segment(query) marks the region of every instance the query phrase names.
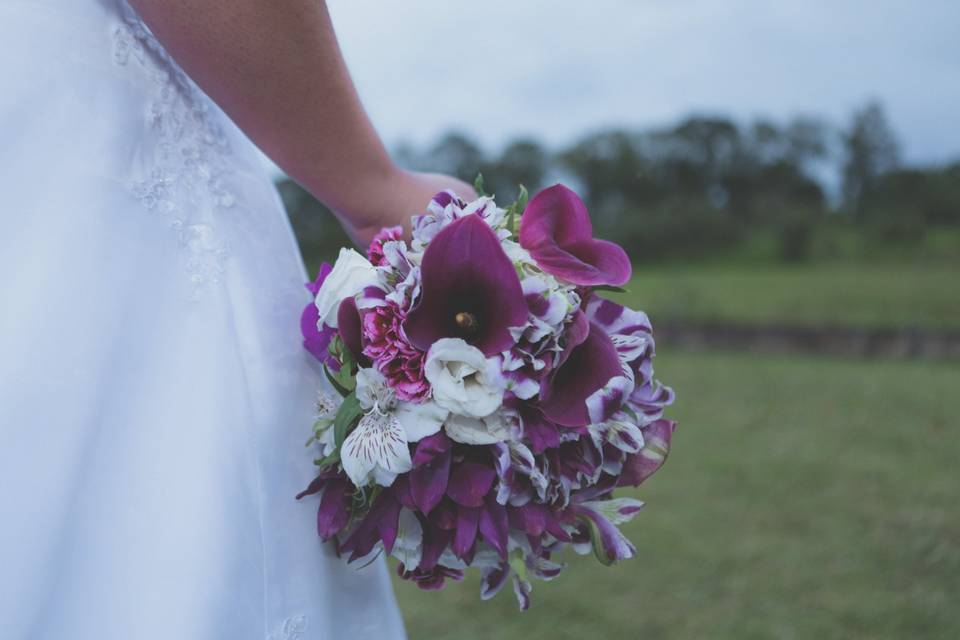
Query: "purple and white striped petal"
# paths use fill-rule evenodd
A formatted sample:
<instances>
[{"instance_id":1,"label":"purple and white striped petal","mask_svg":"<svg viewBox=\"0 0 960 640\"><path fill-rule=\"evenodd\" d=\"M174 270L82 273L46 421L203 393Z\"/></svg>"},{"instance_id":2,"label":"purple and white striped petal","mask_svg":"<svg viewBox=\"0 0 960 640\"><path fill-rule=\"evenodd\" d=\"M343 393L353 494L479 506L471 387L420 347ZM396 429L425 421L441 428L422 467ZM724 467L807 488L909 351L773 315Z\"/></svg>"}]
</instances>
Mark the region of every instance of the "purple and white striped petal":
<instances>
[{"instance_id":1,"label":"purple and white striped petal","mask_svg":"<svg viewBox=\"0 0 960 640\"><path fill-rule=\"evenodd\" d=\"M641 334L652 335L652 327L648 317L644 312L631 309L601 297L594 295L589 300L585 308L585 313L590 320L603 328L610 335L618 334L628 336Z\"/></svg>"},{"instance_id":2,"label":"purple and white striped petal","mask_svg":"<svg viewBox=\"0 0 960 640\"><path fill-rule=\"evenodd\" d=\"M643 448L639 453L629 456L624 464L623 472L619 480L619 486L636 486L640 484L654 473L662 466L668 455L673 431L676 423L668 420L657 420L643 429L645 443Z\"/></svg>"},{"instance_id":3,"label":"purple and white striped petal","mask_svg":"<svg viewBox=\"0 0 960 640\"><path fill-rule=\"evenodd\" d=\"M581 505L594 510L601 514L614 525L619 525L630 521L644 506L644 502L633 498L623 497L604 500L582 502Z\"/></svg>"},{"instance_id":4,"label":"purple and white striped petal","mask_svg":"<svg viewBox=\"0 0 960 640\"><path fill-rule=\"evenodd\" d=\"M623 373L628 374L613 377L602 387L590 395L585 401L590 422L596 423L606 421L621 408L634 389L634 383L632 373L628 369Z\"/></svg>"},{"instance_id":5,"label":"purple and white striped petal","mask_svg":"<svg viewBox=\"0 0 960 640\"><path fill-rule=\"evenodd\" d=\"M608 518L605 514L597 509L594 502L589 502L572 505L571 511L585 522L589 528L595 554L599 560L605 564L612 564L613 562L634 557L636 550L633 545Z\"/></svg>"},{"instance_id":6,"label":"purple and white striped petal","mask_svg":"<svg viewBox=\"0 0 960 640\"><path fill-rule=\"evenodd\" d=\"M488 600L495 596L505 585L510 575L510 569L508 563L503 563L495 567L488 568L483 571L481 582L481 600Z\"/></svg>"},{"instance_id":7,"label":"purple and white striped petal","mask_svg":"<svg viewBox=\"0 0 960 640\"><path fill-rule=\"evenodd\" d=\"M528 555L526 559L527 570L537 578L544 581L550 581L557 577L562 571L566 565L562 563L558 563L536 555Z\"/></svg>"},{"instance_id":8,"label":"purple and white striped petal","mask_svg":"<svg viewBox=\"0 0 960 640\"><path fill-rule=\"evenodd\" d=\"M515 595L517 599L520 610L525 611L529 609L530 605L530 594L532 590L532 586L528 580L522 578L516 573L512 573L513 585Z\"/></svg>"}]
</instances>

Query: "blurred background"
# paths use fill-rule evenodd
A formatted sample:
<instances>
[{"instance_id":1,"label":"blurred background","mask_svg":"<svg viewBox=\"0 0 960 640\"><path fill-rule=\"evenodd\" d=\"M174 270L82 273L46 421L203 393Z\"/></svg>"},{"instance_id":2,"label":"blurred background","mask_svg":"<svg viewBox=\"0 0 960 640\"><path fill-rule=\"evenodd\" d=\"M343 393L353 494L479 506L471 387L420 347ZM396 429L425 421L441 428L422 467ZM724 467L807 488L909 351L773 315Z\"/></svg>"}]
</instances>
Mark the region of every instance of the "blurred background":
<instances>
[{"instance_id":1,"label":"blurred background","mask_svg":"<svg viewBox=\"0 0 960 640\"><path fill-rule=\"evenodd\" d=\"M670 461L636 493L648 506L626 529L639 556L610 569L571 555L568 570L552 583L535 583L533 610L520 614L509 589L484 604L475 578L432 594L398 581L397 592L413 639L720 638L960 638L960 424L960 5L954 2L768 2L733 0L454 3L429 0L394 3L330 0L334 23L366 107L399 161L408 168L451 173L471 182L478 172L503 205L513 200L520 182L532 191L560 180L576 189L588 203L597 235L620 242L635 261L634 277L622 299L650 313L658 339L657 375L679 393L669 416L679 421ZM326 210L293 182L277 180L311 272L349 241Z\"/></svg>"}]
</instances>

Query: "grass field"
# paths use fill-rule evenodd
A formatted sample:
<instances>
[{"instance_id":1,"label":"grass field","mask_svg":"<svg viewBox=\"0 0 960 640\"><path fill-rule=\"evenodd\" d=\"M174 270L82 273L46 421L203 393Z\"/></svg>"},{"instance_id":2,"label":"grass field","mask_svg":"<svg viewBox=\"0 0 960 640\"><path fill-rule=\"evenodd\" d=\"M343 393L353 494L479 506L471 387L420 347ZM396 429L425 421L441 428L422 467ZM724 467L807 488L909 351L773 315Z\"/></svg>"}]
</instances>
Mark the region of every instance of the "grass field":
<instances>
[{"instance_id":1,"label":"grass field","mask_svg":"<svg viewBox=\"0 0 960 640\"><path fill-rule=\"evenodd\" d=\"M786 266L772 264L753 266L636 267L624 300L647 311L656 323L657 319L675 318L761 324L784 323L807 325L833 324L856 327L928 327L933 328L960 327L960 265L858 264L834 264Z\"/></svg>"},{"instance_id":2,"label":"grass field","mask_svg":"<svg viewBox=\"0 0 960 640\"><path fill-rule=\"evenodd\" d=\"M671 457L663 470L635 493L649 505L625 530L639 548L639 557L609 569L571 554L569 570L552 583L535 583L533 610L521 615L508 588L491 602L480 602L475 578L433 594L420 592L411 584L397 581L397 591L413 640L707 638L960 638L960 423L960 371L955 366L917 363L904 364L755 356L665 353L658 358L658 374L678 390L679 400L671 415L680 421ZM854 281L856 273L837 276L818 313L838 305L832 314L863 320L908 316L896 309L898 299L922 303L923 296L912 289L926 278L889 279L876 275L875 289L890 286L890 309L864 298L860 311L843 302L858 295L839 283ZM749 287L782 301L776 304L738 295L739 304L757 302L751 317L775 317L796 304L802 317L818 317L802 310L804 294L789 289L818 282L827 274L800 277L781 272L776 279L758 275ZM652 301L657 299L658 275L643 273ZM689 286L703 295L726 297L696 284L693 274ZM733 295L735 277L730 275L716 279ZM926 317L939 317L938 303L929 303ZM947 273L930 275L945 283Z\"/></svg>"}]
</instances>

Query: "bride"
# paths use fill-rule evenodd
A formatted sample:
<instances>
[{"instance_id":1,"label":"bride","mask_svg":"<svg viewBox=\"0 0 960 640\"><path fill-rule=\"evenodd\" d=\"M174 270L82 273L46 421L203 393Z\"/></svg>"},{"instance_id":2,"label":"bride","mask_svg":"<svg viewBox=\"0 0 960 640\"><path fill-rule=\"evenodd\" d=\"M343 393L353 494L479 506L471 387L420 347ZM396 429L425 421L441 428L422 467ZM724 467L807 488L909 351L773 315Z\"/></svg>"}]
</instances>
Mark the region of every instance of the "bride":
<instances>
[{"instance_id":1,"label":"bride","mask_svg":"<svg viewBox=\"0 0 960 640\"><path fill-rule=\"evenodd\" d=\"M448 177L407 173L393 165L361 107L341 58L325 6L317 0L5 0L0 6L0 278L0 625L4 639L270 640L404 637L384 562L359 570L345 566L315 534L315 507L293 499L314 475L310 455L303 447L318 379L299 343L298 316L308 297L301 259L279 201L253 144L336 213L351 235L362 244L382 225L403 223L443 187L469 193L469 187Z\"/></svg>"}]
</instances>

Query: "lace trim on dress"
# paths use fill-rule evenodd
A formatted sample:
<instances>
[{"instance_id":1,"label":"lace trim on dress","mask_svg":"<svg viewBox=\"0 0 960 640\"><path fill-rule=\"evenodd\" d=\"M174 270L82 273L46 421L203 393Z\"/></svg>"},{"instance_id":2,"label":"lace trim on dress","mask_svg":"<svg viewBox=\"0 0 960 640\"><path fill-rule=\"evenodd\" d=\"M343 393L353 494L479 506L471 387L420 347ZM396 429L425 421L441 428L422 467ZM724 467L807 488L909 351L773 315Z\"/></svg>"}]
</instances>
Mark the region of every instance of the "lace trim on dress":
<instances>
[{"instance_id":1,"label":"lace trim on dress","mask_svg":"<svg viewBox=\"0 0 960 640\"><path fill-rule=\"evenodd\" d=\"M129 183L129 189L147 211L167 217L186 256L185 267L196 298L209 286L220 282L230 248L219 238L209 212L215 215L234 206L236 199L225 183L231 171L227 158L231 153L230 142L219 121L219 114L209 101L170 57L128 4L120 1L122 23L115 29L113 57L117 65L126 66L133 60L147 72L157 87L146 114L147 124L157 137L152 169L144 176Z\"/></svg>"}]
</instances>

